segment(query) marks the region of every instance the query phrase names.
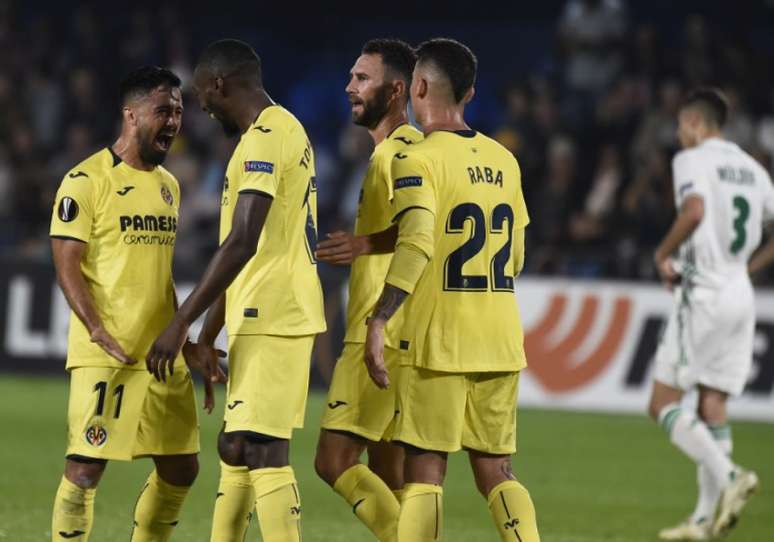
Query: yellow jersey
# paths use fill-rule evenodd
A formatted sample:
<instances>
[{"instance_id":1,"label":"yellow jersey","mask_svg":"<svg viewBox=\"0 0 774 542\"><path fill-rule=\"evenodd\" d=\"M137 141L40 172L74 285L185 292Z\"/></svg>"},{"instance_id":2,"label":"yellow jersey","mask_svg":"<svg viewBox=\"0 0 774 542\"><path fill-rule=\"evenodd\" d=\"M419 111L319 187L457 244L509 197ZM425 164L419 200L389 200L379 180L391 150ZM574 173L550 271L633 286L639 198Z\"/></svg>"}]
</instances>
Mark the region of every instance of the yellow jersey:
<instances>
[{"instance_id":1,"label":"yellow jersey","mask_svg":"<svg viewBox=\"0 0 774 542\"><path fill-rule=\"evenodd\" d=\"M248 335L263 334L289 336L314 334L325 330L322 291L316 268L315 252L317 239L316 218L316 186L313 150L302 125L290 112L280 106L272 105L264 109L241 138L228 164L221 203L220 238L221 244L231 231L234 210L239 193L258 193L273 199L255 253L228 288L226 294L226 327L229 335Z\"/></svg>"},{"instance_id":2,"label":"yellow jersey","mask_svg":"<svg viewBox=\"0 0 774 542\"><path fill-rule=\"evenodd\" d=\"M143 361L154 341L174 316L172 265L177 226L180 195L178 181L160 165L151 171L137 170L125 163L107 147L76 166L66 174L57 192L51 220L50 235L57 238L73 239L86 243L81 269L105 328L115 338L128 354L141 362L132 366L124 365L112 358L90 340L89 332L75 314L71 314L68 341L67 368L84 367L118 367L126 369L147 370Z\"/></svg>"},{"instance_id":3,"label":"yellow jersey","mask_svg":"<svg viewBox=\"0 0 774 542\"><path fill-rule=\"evenodd\" d=\"M516 245L514 232L528 224L529 220L522 192L520 168L514 156L496 141L472 130L432 132L422 141L396 154L392 162L394 216L412 208L424 208L434 214L435 222L433 255L404 307L404 323L400 332L400 348L403 352L403 363L438 371L456 372L518 371L526 365L521 321L514 290L514 277L517 273L514 254L521 254L523 247Z\"/></svg>"},{"instance_id":4,"label":"yellow jersey","mask_svg":"<svg viewBox=\"0 0 774 542\"><path fill-rule=\"evenodd\" d=\"M383 231L391 227L393 214L390 202L393 196L391 177L391 161L396 152L407 146L422 140L423 136L421 132L409 124L402 124L393 130L391 134L377 145L373 151L360 193L360 198L354 230L355 235L366 235ZM376 254L357 257L352 264L349 285L349 299L347 309L347 322L344 342L364 343L367 329L366 319L370 316L382 290L392 256L391 254ZM387 345L397 348L396 332L402 325L402 311L398 310L389 322L384 336Z\"/></svg>"}]
</instances>

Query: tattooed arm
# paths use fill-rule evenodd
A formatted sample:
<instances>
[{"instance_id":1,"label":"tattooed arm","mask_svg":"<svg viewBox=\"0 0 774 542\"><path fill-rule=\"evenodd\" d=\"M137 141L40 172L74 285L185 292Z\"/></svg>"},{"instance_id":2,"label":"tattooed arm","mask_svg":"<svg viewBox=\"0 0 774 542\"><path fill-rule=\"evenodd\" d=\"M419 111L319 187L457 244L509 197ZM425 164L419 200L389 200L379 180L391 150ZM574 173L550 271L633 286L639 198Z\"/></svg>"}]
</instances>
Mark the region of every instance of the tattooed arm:
<instances>
[{"instance_id":1,"label":"tattooed arm","mask_svg":"<svg viewBox=\"0 0 774 542\"><path fill-rule=\"evenodd\" d=\"M389 378L384 359L384 328L387 322L395 313L409 294L405 291L390 284L385 284L383 291L374 309L373 315L368 321L365 352L365 360L369 374L376 385L383 389L389 387Z\"/></svg>"}]
</instances>

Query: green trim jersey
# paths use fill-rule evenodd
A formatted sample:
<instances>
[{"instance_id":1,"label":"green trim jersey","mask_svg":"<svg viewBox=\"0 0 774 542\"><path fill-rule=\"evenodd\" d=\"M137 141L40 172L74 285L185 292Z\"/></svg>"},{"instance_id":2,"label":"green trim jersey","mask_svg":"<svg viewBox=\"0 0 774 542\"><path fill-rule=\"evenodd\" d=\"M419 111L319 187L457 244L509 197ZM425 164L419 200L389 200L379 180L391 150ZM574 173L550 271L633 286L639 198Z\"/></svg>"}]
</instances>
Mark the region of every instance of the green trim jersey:
<instances>
[{"instance_id":1,"label":"green trim jersey","mask_svg":"<svg viewBox=\"0 0 774 542\"><path fill-rule=\"evenodd\" d=\"M391 203L393 195L391 177L391 164L393 156L403 148L422 140L422 133L409 124L403 124L394 129L392 133L375 147L363 182L354 230L355 235L367 235L384 231L391 227L393 214ZM391 254L376 254L357 257L352 264L349 282L349 299L347 309L347 324L345 342L364 343L367 329L366 319L372 312L382 290L392 256ZM402 325L402 311L399 310L389 321L385 336L386 344L398 348L394 339L395 333Z\"/></svg>"},{"instance_id":2,"label":"green trim jersey","mask_svg":"<svg viewBox=\"0 0 774 542\"><path fill-rule=\"evenodd\" d=\"M180 192L177 180L160 165L149 171L135 170L106 147L76 166L66 174L57 192L51 220L50 235L56 238L73 239L87 244L81 269L104 326L132 358L144 359L153 342L173 317L175 311L173 294L172 261L177 227ZM109 367L140 370L146 370L144 362L125 366L108 355L97 345L91 342L89 332L81 321L72 312L68 340L67 368L84 367Z\"/></svg>"},{"instance_id":3,"label":"green trim jersey","mask_svg":"<svg viewBox=\"0 0 774 542\"><path fill-rule=\"evenodd\" d=\"M404 307L404 323L401 329L399 347L404 352L403 363L437 371L460 372L518 371L526 365L520 316L514 292L514 277L517 273L514 255L523 253L514 232L525 227L529 220L522 192L520 169L513 155L496 141L472 130L435 131L419 142L395 155L392 164L395 217L412 208L426 209L434 215L435 223L433 255Z\"/></svg>"},{"instance_id":4,"label":"green trim jersey","mask_svg":"<svg viewBox=\"0 0 774 542\"><path fill-rule=\"evenodd\" d=\"M284 108L274 105L265 108L241 138L228 164L221 205L220 238L221 244L231 231L234 210L239 193L256 193L273 199L255 253L229 287L226 294L226 327L229 335L247 335L262 334L288 336L316 334L325 330L322 291L317 272L315 255L317 236L316 222L317 200L313 150L304 129L298 120Z\"/></svg>"}]
</instances>

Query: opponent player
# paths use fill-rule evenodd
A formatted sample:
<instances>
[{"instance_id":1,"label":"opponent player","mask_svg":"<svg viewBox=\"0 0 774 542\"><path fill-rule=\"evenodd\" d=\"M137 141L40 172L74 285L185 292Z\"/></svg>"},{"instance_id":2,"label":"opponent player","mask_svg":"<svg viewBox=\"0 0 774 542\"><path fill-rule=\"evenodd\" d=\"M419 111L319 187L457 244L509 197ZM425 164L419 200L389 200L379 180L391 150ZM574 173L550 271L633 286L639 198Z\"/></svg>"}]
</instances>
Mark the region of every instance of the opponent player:
<instances>
[{"instance_id":1,"label":"opponent player","mask_svg":"<svg viewBox=\"0 0 774 542\"><path fill-rule=\"evenodd\" d=\"M519 312L514 293L514 279L522 268L524 253L524 229L529 220L522 192L519 166L511 153L493 140L469 128L463 119L464 107L473 97L477 61L465 45L450 39L434 39L419 45L411 90L412 106L426 139L395 154L392 166L395 220L398 224L398 239L383 290L368 324L365 354L370 376L379 387L387 388L391 381L383 358L385 325L407 297L403 324L398 336L403 357L394 377L397 399L393 439L406 447L405 479L397 534L400 542L440 540L442 528L442 487L449 452L466 448L478 488L487 501L501 539L534 542L538 537L534 507L527 491L512 475L510 456L515 450L515 408L520 370L526 365Z\"/></svg>"},{"instance_id":2,"label":"opponent player","mask_svg":"<svg viewBox=\"0 0 774 542\"><path fill-rule=\"evenodd\" d=\"M721 131L727 115L726 101L715 89L700 89L688 95L679 111L678 136L683 149L673 160L674 189L678 216L655 254L655 262L664 285L674 290L675 306L656 354L655 379L649 406L649 414L661 424L673 443L698 465L699 497L695 510L687 521L675 527L661 531L660 538L668 540L702 540L724 535L734 524L748 498L757 489L758 481L756 474L737 467L731 460L732 440L727 420L726 403L728 396L741 394L748 377L752 360L755 319L753 291L747 269L748 259L760 242L763 222L774 218L774 189L766 171L736 145L722 139ZM683 393L698 388L699 401L697 414L680 406ZM679 256L674 261L671 256L679 249Z\"/></svg>"},{"instance_id":3,"label":"opponent player","mask_svg":"<svg viewBox=\"0 0 774 542\"><path fill-rule=\"evenodd\" d=\"M390 39L375 39L366 43L352 69L350 81L346 89L351 104L353 123L367 127L375 145L362 186L360 202L353 236L345 232L333 232L330 240L319 243L317 255L321 260L333 263L352 263L347 314L347 327L343 352L336 365L329 391L315 463L318 474L353 507L355 514L381 540L394 540L399 510L399 500L390 490L397 493L403 485L403 453L400 447L381 440L393 416L395 399L393 390L380 390L372 382L363 363L367 316L372 312L390 263L391 254L378 252L393 250L396 232L392 224L390 171L392 157L405 147L422 139L422 134L408 123L408 97L415 56L411 47L402 41ZM396 363L397 347L394 331L401 323L397 316L391 322L387 335L386 359L388 371L392 371ZM369 236L388 238L387 247L371 246ZM359 458L368 446L368 466L361 464ZM373 254L354 258L358 254Z\"/></svg>"},{"instance_id":4,"label":"opponent player","mask_svg":"<svg viewBox=\"0 0 774 542\"><path fill-rule=\"evenodd\" d=\"M159 67L142 67L128 75L121 84L122 126L118 141L75 166L64 178L57 194L51 224L52 249L58 280L72 310L68 342L67 365L70 375L68 422L69 440L64 474L53 505L52 540L88 540L92 527L95 492L108 460L127 460L148 455L156 464L136 504L132 541L168 540L178 519L180 508L198 472L199 431L191 374L177 355L170 360L170 375L152 375L137 362L176 311L172 267L180 194L177 180L161 166L179 130L183 111L179 77ZM211 385L208 380L207 409L212 409Z\"/></svg>"},{"instance_id":5,"label":"opponent player","mask_svg":"<svg viewBox=\"0 0 774 542\"><path fill-rule=\"evenodd\" d=\"M212 540L242 540L250 511L255 505L263 538L266 542L300 540L300 502L295 476L289 464L289 441L293 428L302 427L307 393L311 351L315 334L325 330L322 297L314 256L316 241L316 190L313 152L303 127L291 113L273 102L263 87L260 58L248 44L235 40L221 40L210 45L202 54L194 74L193 86L202 108L221 123L227 134L241 136L228 165L221 204L221 245L206 270L204 276L146 356L149 364L162 370L184 343L190 324L212 304L200 336L196 355L215 365L214 338L225 322L229 338L229 374L226 409L218 447L223 466L213 522Z\"/></svg>"}]
</instances>

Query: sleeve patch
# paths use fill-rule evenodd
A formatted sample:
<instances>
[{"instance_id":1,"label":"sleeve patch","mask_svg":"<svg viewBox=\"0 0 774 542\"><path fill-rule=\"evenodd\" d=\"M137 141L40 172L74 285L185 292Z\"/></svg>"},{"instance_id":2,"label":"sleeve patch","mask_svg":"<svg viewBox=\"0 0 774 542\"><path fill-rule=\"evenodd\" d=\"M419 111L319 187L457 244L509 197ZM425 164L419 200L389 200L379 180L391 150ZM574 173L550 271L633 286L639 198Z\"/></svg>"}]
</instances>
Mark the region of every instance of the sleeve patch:
<instances>
[{"instance_id":1,"label":"sleeve patch","mask_svg":"<svg viewBox=\"0 0 774 542\"><path fill-rule=\"evenodd\" d=\"M79 211L79 207L76 201L72 198L68 197L63 197L59 204L57 213L59 218L62 222L72 222L78 215Z\"/></svg>"},{"instance_id":2,"label":"sleeve patch","mask_svg":"<svg viewBox=\"0 0 774 542\"><path fill-rule=\"evenodd\" d=\"M422 186L422 177L416 176L411 176L407 177L402 177L395 180L394 187L395 190L408 187L417 187Z\"/></svg>"},{"instance_id":3,"label":"sleeve patch","mask_svg":"<svg viewBox=\"0 0 774 542\"><path fill-rule=\"evenodd\" d=\"M244 172L263 172L272 174L274 170L274 164L270 162L260 161L244 161Z\"/></svg>"}]
</instances>

